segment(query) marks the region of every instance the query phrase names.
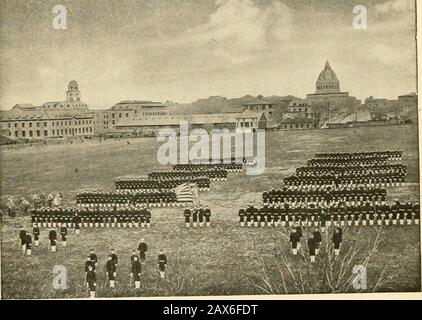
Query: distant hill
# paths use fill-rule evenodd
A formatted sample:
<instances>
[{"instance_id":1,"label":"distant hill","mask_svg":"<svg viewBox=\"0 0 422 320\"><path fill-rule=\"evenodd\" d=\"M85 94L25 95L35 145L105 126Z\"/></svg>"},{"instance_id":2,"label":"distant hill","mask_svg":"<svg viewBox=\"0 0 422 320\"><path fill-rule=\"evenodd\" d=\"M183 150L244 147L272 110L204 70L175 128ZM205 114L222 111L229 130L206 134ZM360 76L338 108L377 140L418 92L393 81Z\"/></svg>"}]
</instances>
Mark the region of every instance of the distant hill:
<instances>
[{"instance_id":1,"label":"distant hill","mask_svg":"<svg viewBox=\"0 0 422 320\"><path fill-rule=\"evenodd\" d=\"M194 102L186 104L168 103L170 112L172 114L200 114L221 113L242 112L244 109L243 105L248 102L258 98L257 96L247 95L239 98L235 98L229 99L225 97L219 96L213 96L203 99L199 99ZM297 98L291 95L285 96L276 96L275 95L268 97L263 97L277 104L288 104L292 100Z\"/></svg>"}]
</instances>

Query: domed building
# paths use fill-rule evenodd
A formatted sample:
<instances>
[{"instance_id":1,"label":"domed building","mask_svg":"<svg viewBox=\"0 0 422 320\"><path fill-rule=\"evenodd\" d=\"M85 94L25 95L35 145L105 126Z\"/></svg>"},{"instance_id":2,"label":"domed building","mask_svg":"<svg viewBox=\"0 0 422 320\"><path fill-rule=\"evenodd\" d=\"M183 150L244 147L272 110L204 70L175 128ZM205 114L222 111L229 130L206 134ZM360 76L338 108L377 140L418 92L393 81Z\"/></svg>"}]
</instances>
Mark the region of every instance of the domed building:
<instances>
[{"instance_id":1,"label":"domed building","mask_svg":"<svg viewBox=\"0 0 422 320\"><path fill-rule=\"evenodd\" d=\"M326 61L325 68L321 72L316 83L316 94L329 93L339 93L340 91L340 83L335 72L332 70L330 65L328 61Z\"/></svg>"}]
</instances>

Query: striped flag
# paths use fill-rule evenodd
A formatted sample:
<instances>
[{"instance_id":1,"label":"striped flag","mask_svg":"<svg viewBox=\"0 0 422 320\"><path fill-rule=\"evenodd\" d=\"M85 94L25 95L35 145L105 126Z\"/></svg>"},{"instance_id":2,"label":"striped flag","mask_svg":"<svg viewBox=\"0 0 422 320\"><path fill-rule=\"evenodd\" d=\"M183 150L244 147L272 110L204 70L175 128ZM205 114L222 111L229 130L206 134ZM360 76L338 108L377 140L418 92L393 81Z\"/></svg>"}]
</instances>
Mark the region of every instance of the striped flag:
<instances>
[{"instance_id":1,"label":"striped flag","mask_svg":"<svg viewBox=\"0 0 422 320\"><path fill-rule=\"evenodd\" d=\"M188 183L183 183L175 188L175 191L178 203L179 202L193 202L194 200L193 193Z\"/></svg>"}]
</instances>

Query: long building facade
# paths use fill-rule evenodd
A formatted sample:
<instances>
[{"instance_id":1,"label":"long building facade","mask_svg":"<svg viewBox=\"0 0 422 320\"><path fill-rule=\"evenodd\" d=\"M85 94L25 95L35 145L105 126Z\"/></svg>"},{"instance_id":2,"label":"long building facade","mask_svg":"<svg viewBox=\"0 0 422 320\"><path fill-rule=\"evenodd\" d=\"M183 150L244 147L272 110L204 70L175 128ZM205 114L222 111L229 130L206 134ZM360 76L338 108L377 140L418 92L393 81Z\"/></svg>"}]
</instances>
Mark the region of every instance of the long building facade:
<instances>
[{"instance_id":1,"label":"long building facade","mask_svg":"<svg viewBox=\"0 0 422 320\"><path fill-rule=\"evenodd\" d=\"M47 102L38 107L31 104L17 104L10 110L0 112L0 129L3 135L13 139L22 140L37 140L49 138L80 137L94 135L94 116L88 112L88 107L85 103L81 101L81 94L76 81L73 80L68 83L68 88L66 92L66 100L62 101Z\"/></svg>"},{"instance_id":2,"label":"long building facade","mask_svg":"<svg viewBox=\"0 0 422 320\"><path fill-rule=\"evenodd\" d=\"M164 103L142 100L130 100L119 102L109 109L105 110L92 111L94 118L94 127L96 134L100 135L113 134L117 132L116 129L117 124L130 120L140 118L144 118L152 116L165 116L169 114L168 107Z\"/></svg>"}]
</instances>

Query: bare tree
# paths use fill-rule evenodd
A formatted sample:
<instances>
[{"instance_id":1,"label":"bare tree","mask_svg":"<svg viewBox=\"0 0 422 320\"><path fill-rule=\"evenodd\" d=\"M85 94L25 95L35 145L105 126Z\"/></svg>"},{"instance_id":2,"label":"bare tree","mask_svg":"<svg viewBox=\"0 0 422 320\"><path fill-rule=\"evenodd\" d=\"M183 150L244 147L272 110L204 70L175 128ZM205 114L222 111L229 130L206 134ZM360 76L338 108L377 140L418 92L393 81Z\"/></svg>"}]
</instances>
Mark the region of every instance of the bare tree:
<instances>
[{"instance_id":1,"label":"bare tree","mask_svg":"<svg viewBox=\"0 0 422 320\"><path fill-rule=\"evenodd\" d=\"M370 262L377 251L383 235L382 227L373 226L376 236L362 242L362 229L367 227L345 227L343 233L349 236L342 246L340 256L335 256L330 231L325 232L318 257L315 263L310 262L307 246L303 246L296 257L292 255L289 240L288 228L270 230L275 252L269 259L255 249L251 259L259 271L255 277L248 279L251 284L262 294L292 294L335 293L368 292L376 292L381 290L399 274L388 274L388 263L384 264L380 269ZM366 282L359 287L353 285L359 276L356 272L365 272L364 277L367 269L371 269L371 283ZM312 229L305 228L303 234L305 240L309 237ZM353 231L348 233L348 229L354 229ZM356 265L361 267L354 270Z\"/></svg>"}]
</instances>

